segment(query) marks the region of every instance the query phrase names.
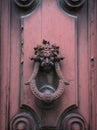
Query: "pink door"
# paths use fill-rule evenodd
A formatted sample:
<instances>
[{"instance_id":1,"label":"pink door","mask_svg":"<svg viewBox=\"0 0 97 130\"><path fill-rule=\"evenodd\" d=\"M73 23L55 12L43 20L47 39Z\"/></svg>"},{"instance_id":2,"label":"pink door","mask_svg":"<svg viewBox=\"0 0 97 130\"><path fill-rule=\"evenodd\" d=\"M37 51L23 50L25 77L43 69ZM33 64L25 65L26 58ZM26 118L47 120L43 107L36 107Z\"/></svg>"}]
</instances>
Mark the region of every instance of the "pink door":
<instances>
[{"instance_id":1,"label":"pink door","mask_svg":"<svg viewBox=\"0 0 97 130\"><path fill-rule=\"evenodd\" d=\"M1 114L0 122L1 130L97 130L96 119L96 100L97 96L96 91L96 76L97 64L96 60L97 56L96 35L97 35L96 30L96 7L97 3L96 0L39 0L1 0L0 9L0 44L0 59L1 63L0 68L1 68L0 75L1 84L0 91L0 116Z\"/></svg>"}]
</instances>

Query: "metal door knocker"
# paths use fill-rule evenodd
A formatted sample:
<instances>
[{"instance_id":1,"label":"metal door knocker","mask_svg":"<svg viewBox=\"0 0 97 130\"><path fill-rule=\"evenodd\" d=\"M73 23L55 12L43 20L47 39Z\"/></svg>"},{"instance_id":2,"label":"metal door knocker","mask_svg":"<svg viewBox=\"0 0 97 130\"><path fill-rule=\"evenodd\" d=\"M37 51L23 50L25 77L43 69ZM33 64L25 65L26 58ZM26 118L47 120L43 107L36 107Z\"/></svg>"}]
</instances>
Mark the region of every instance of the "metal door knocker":
<instances>
[{"instance_id":1,"label":"metal door knocker","mask_svg":"<svg viewBox=\"0 0 97 130\"><path fill-rule=\"evenodd\" d=\"M69 82L65 80L62 74L60 66L60 61L64 59L64 58L59 55L59 47L54 44L51 44L51 43L44 40L43 41L43 45L36 45L38 46L34 48L35 53L34 57L31 58L31 60L34 60L34 69L32 74L30 78L26 83L26 85L29 85L31 90L35 97L41 101L42 101L46 103L51 103L51 102L56 100L62 95L64 91L64 87L65 85L69 85Z\"/></svg>"}]
</instances>

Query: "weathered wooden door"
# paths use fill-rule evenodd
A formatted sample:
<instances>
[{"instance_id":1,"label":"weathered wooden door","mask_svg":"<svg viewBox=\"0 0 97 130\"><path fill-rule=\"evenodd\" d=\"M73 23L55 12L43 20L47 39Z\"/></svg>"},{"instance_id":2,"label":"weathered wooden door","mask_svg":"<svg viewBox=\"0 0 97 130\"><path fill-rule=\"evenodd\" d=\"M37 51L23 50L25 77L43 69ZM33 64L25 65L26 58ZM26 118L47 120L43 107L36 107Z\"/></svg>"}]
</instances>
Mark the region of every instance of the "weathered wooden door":
<instances>
[{"instance_id":1,"label":"weathered wooden door","mask_svg":"<svg viewBox=\"0 0 97 130\"><path fill-rule=\"evenodd\" d=\"M0 117L0 130L97 130L96 119L96 101L97 95L96 90L97 76L96 72L97 68L97 50L96 36L97 38L96 29L96 7L97 3L96 0L1 0L0 5L0 72Z\"/></svg>"}]
</instances>

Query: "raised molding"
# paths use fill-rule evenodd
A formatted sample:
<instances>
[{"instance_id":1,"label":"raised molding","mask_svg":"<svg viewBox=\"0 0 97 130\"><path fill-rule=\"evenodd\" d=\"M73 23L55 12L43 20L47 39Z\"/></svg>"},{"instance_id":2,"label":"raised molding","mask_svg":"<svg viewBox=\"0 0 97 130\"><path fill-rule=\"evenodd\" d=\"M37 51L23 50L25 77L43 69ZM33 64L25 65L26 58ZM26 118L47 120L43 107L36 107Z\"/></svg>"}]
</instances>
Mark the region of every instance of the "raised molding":
<instances>
[{"instance_id":1,"label":"raised molding","mask_svg":"<svg viewBox=\"0 0 97 130\"><path fill-rule=\"evenodd\" d=\"M63 130L88 130L87 124L85 120L80 114L76 113L69 113L68 115L64 117L61 125L62 129Z\"/></svg>"},{"instance_id":2,"label":"raised molding","mask_svg":"<svg viewBox=\"0 0 97 130\"><path fill-rule=\"evenodd\" d=\"M24 113L20 113L13 117L10 123L10 130L36 130L36 127L35 122L31 115L23 112Z\"/></svg>"},{"instance_id":3,"label":"raised molding","mask_svg":"<svg viewBox=\"0 0 97 130\"><path fill-rule=\"evenodd\" d=\"M57 1L62 9L64 10L68 10L72 12L74 12L78 10L82 7L86 0L57 0Z\"/></svg>"},{"instance_id":4,"label":"raised molding","mask_svg":"<svg viewBox=\"0 0 97 130\"><path fill-rule=\"evenodd\" d=\"M39 2L39 0L15 0L13 1L17 4L16 5L22 8L29 8L31 6L35 7Z\"/></svg>"}]
</instances>

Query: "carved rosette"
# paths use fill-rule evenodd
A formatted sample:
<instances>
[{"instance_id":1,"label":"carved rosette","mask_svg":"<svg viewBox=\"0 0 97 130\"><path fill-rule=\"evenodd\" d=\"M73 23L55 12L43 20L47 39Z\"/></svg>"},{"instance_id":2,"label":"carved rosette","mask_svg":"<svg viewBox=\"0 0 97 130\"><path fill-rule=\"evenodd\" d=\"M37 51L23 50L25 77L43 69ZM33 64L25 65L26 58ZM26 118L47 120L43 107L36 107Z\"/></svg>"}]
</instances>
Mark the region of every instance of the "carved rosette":
<instances>
[{"instance_id":1,"label":"carved rosette","mask_svg":"<svg viewBox=\"0 0 97 130\"><path fill-rule=\"evenodd\" d=\"M68 115L63 119L62 125L62 129L65 130L88 130L87 124L84 118L80 115L76 113L72 113Z\"/></svg>"},{"instance_id":2,"label":"carved rosette","mask_svg":"<svg viewBox=\"0 0 97 130\"><path fill-rule=\"evenodd\" d=\"M30 115L30 114L25 113L22 113L18 114L14 117L13 118L10 124L10 130L34 130L36 126L34 120Z\"/></svg>"},{"instance_id":3,"label":"carved rosette","mask_svg":"<svg viewBox=\"0 0 97 130\"><path fill-rule=\"evenodd\" d=\"M23 8L25 8L34 7L32 8L36 7L39 2L39 0L14 0L17 6Z\"/></svg>"},{"instance_id":4,"label":"carved rosette","mask_svg":"<svg viewBox=\"0 0 97 130\"><path fill-rule=\"evenodd\" d=\"M82 7L82 6L85 2L85 0L58 0L58 1L60 5L63 9L67 8L68 10L72 10L73 11L77 9L81 9L79 8Z\"/></svg>"}]
</instances>

